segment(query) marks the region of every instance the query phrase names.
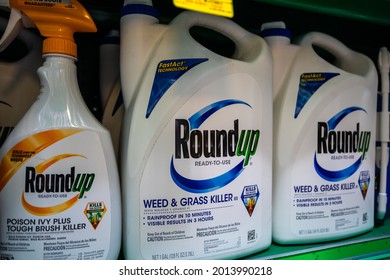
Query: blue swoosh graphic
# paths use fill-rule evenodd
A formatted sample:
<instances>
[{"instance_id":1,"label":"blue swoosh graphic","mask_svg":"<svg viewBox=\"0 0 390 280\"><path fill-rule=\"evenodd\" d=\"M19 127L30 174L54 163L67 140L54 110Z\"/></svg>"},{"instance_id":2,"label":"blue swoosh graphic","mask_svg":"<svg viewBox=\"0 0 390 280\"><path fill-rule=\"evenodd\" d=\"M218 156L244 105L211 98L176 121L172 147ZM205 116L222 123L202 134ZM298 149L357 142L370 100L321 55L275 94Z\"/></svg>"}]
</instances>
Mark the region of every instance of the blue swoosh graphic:
<instances>
[{"instance_id":1,"label":"blue swoosh graphic","mask_svg":"<svg viewBox=\"0 0 390 280\"><path fill-rule=\"evenodd\" d=\"M357 171L362 163L362 156L358 160L348 167L344 169L336 171L327 170L320 165L317 160L316 153L314 155L314 167L318 175L324 179L330 181L334 182L343 180L349 177ZM354 106L345 109L341 111L331 118L327 123L330 131L334 130L337 126L342 120L344 118L351 113L355 111L362 111L367 112L362 108Z\"/></svg>"},{"instance_id":2,"label":"blue swoosh graphic","mask_svg":"<svg viewBox=\"0 0 390 280\"><path fill-rule=\"evenodd\" d=\"M197 129L198 129L205 120L213 114L219 110L227 106L237 104L242 104L252 108L248 103L239 100L229 99L228 100L224 100L213 103L207 106L199 111L193 115L188 119L190 124L190 130Z\"/></svg>"},{"instance_id":3,"label":"blue swoosh graphic","mask_svg":"<svg viewBox=\"0 0 390 280\"><path fill-rule=\"evenodd\" d=\"M176 171L172 156L170 168L171 176L175 183L182 189L189 192L194 193L205 193L213 191L223 187L231 182L240 175L244 168L243 165L244 160L243 160L230 170L223 174L216 177L207 179L199 180L190 179L186 178L181 175Z\"/></svg>"},{"instance_id":4,"label":"blue swoosh graphic","mask_svg":"<svg viewBox=\"0 0 390 280\"><path fill-rule=\"evenodd\" d=\"M365 112L367 111L362 108L358 107L350 107L341 111L333 117L327 122L329 129L330 130L334 130L337 125L339 124L342 119L352 112L360 110Z\"/></svg>"},{"instance_id":5,"label":"blue swoosh graphic","mask_svg":"<svg viewBox=\"0 0 390 280\"><path fill-rule=\"evenodd\" d=\"M316 154L315 152L314 159L314 166L317 173L324 179L333 182L340 181L345 179L349 177L357 171L362 163L361 159L363 158L361 157L354 163L350 166L342 170L334 171L328 170L321 167L317 161Z\"/></svg>"}]
</instances>

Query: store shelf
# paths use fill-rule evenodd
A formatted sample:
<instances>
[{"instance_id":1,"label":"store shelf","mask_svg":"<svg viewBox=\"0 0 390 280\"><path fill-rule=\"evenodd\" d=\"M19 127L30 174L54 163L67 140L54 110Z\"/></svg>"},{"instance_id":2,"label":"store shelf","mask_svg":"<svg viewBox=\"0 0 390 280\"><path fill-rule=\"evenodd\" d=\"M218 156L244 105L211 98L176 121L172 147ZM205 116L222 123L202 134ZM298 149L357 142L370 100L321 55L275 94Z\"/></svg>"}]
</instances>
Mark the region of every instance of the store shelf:
<instances>
[{"instance_id":1,"label":"store shelf","mask_svg":"<svg viewBox=\"0 0 390 280\"><path fill-rule=\"evenodd\" d=\"M339 39L349 47L370 57L376 63L378 49L383 46L390 48L390 0L367 0L345 1L331 0L325 1L315 0L234 0L235 17L231 19L250 31L258 32L262 23L275 20L283 20L295 36L314 30L326 33ZM269 249L244 258L247 259L301 260L340 259L390 259L390 217L385 223L362 235L338 241L317 244L284 246L273 243ZM80 74L79 79L79 85L87 104L93 113L100 119L102 114L99 95L99 86L97 82L99 75L99 67L98 60L100 39L112 29L119 29L120 11L124 0L80 0L88 10L96 23L99 31L95 34L76 34L79 52L78 70ZM169 23L181 10L173 6L172 0L155 0L155 6L159 9L162 23ZM7 16L7 12L2 10L2 15Z\"/></svg>"},{"instance_id":2,"label":"store shelf","mask_svg":"<svg viewBox=\"0 0 390 280\"><path fill-rule=\"evenodd\" d=\"M343 17L344 18L356 19L376 23L390 25L390 1L386 0L370 0L346 1L330 0L326 1L316 0L255 0L261 2L288 7L296 8L313 12Z\"/></svg>"},{"instance_id":3,"label":"store shelf","mask_svg":"<svg viewBox=\"0 0 390 280\"><path fill-rule=\"evenodd\" d=\"M284 245L272 244L268 250L250 256L245 259L261 259L284 260L328 260L351 259L369 259L373 260L378 259L390 259L390 219L388 219L382 224L377 226L369 232L355 237L338 241L315 244L303 245Z\"/></svg>"}]
</instances>

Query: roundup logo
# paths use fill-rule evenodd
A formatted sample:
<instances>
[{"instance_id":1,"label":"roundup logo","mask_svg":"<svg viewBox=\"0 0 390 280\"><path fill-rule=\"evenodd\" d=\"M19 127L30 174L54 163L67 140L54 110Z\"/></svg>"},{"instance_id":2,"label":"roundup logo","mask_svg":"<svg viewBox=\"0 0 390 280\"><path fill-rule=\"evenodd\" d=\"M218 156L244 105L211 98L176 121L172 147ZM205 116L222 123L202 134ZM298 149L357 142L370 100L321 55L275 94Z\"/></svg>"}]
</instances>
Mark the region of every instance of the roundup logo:
<instances>
[{"instance_id":1,"label":"roundup logo","mask_svg":"<svg viewBox=\"0 0 390 280\"><path fill-rule=\"evenodd\" d=\"M356 111L362 111L366 113L366 111L359 107L351 107L343 110L334 116L327 122L318 122L317 139L317 151L314 155L314 166L317 173L324 179L331 181L339 181L348 178L358 170L368 151L371 137L371 131L361 131L359 122L356 125L356 129L352 131L339 131L335 130L339 123L348 115ZM348 167L336 171L328 170L321 166L317 159L317 155L324 154L334 154L341 155L352 154L355 153L360 153L360 157Z\"/></svg>"},{"instance_id":2,"label":"roundup logo","mask_svg":"<svg viewBox=\"0 0 390 280\"><path fill-rule=\"evenodd\" d=\"M210 192L223 187L231 182L238 177L248 164L251 157L256 153L260 136L260 130L240 130L240 123L238 119L234 120L230 130L200 130L201 125L212 115L225 107L235 105L243 105L251 108L250 104L237 100L224 100L212 104L202 109L193 115L188 119L175 119L175 154L171 160L171 177L178 186L184 190L194 193L203 193ZM175 167L175 161L182 159L198 159L202 157L205 158L244 157L236 166L224 173L218 176L201 180L188 178L180 174Z\"/></svg>"},{"instance_id":3,"label":"roundup logo","mask_svg":"<svg viewBox=\"0 0 390 280\"><path fill-rule=\"evenodd\" d=\"M95 177L94 173L75 173L75 167L71 167L69 173L65 174L60 173L58 174L44 174L43 171L52 164L53 164L60 159L73 156L84 157L80 155L64 155L66 154L55 157L50 160L51 164L49 165L45 164L41 164L36 167L26 167L25 178L25 189L22 195L22 202L25 209L29 212L36 215L50 215L58 213L72 207L79 199L83 197L85 193L91 190ZM49 207L38 207L28 203L25 197L25 193L38 194L43 194L49 197L62 197L64 193L77 194L65 202Z\"/></svg>"},{"instance_id":4,"label":"roundup logo","mask_svg":"<svg viewBox=\"0 0 390 280\"><path fill-rule=\"evenodd\" d=\"M24 188L21 199L23 207L32 214L40 216L44 216L56 214L64 211L70 208L92 188L95 177L95 173L84 173L78 172L74 166L70 167L69 171L64 173L51 173L45 172L48 168L61 161L68 158L78 157L85 158L82 154L60 154L52 157L41 162L35 166L26 166L26 163L37 154L53 144L69 136L82 131L83 130L74 130L59 130L45 131L26 138L14 146L4 157L1 162L0 169L2 175L4 174L0 180L0 193L9 182L20 169L25 165L25 170L24 175L18 182L23 178L24 182ZM37 206L32 203L27 201L26 194L35 195L41 199L49 198L54 200L57 198L66 198L68 193L72 195L70 199L55 205L44 207ZM9 185L12 188L17 186Z\"/></svg>"}]
</instances>

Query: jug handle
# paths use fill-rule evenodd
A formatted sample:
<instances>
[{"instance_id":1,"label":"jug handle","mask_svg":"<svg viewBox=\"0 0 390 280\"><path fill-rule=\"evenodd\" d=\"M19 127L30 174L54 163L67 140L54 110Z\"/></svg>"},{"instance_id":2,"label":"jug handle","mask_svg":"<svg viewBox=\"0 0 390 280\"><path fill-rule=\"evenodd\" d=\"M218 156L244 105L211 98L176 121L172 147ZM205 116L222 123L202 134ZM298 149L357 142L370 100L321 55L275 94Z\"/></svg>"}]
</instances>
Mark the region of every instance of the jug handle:
<instances>
[{"instance_id":1,"label":"jug handle","mask_svg":"<svg viewBox=\"0 0 390 280\"><path fill-rule=\"evenodd\" d=\"M258 45L263 41L261 37L254 34L248 31L233 21L229 19L217 16L207 14L188 11L184 11L176 17L172 23L185 30L189 30L191 27L198 26L208 28L220 33L233 41L236 47L235 53L232 58L242 60L251 61L257 57L262 47ZM182 33L190 36L189 32L184 32Z\"/></svg>"},{"instance_id":2,"label":"jug handle","mask_svg":"<svg viewBox=\"0 0 390 280\"><path fill-rule=\"evenodd\" d=\"M21 28L21 29L17 35L17 39L21 41L27 48L28 51L26 55L24 56L17 62L18 64L22 63L26 63L26 67L30 64L30 60L41 59L42 40L41 39L40 35L34 33L30 31L23 28ZM0 19L0 26L5 30L7 23L5 19L1 18ZM16 63L5 62L1 62L2 64L6 64L10 67L11 67ZM21 67L22 66L18 65L17 67Z\"/></svg>"},{"instance_id":3,"label":"jug handle","mask_svg":"<svg viewBox=\"0 0 390 280\"><path fill-rule=\"evenodd\" d=\"M303 36L297 43L301 46L311 46L315 45L324 49L328 51L335 56L336 60L336 66L340 68L345 71L359 75L365 77L371 77L375 71L376 73L375 67L370 59L364 55L354 51L348 48L348 47L338 40L329 35L319 32L310 32Z\"/></svg>"},{"instance_id":4,"label":"jug handle","mask_svg":"<svg viewBox=\"0 0 390 280\"><path fill-rule=\"evenodd\" d=\"M347 57L355 52L351 50L341 42L338 40L329 35L323 33L317 32L309 32L298 41L299 46L309 46L316 45L330 52L338 59L346 58Z\"/></svg>"}]
</instances>

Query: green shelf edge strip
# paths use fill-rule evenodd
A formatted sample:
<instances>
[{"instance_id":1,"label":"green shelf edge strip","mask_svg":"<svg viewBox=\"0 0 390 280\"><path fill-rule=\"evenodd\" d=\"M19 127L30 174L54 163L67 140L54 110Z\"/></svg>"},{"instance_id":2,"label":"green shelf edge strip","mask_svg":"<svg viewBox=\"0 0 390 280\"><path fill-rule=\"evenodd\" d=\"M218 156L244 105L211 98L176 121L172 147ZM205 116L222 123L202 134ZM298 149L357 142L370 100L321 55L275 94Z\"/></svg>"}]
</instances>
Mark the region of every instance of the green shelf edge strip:
<instances>
[{"instance_id":1,"label":"green shelf edge strip","mask_svg":"<svg viewBox=\"0 0 390 280\"><path fill-rule=\"evenodd\" d=\"M325 249L310 251L312 252L299 253L289 256L275 258L275 260L328 260L351 259L379 259L388 258L390 255L390 237L373 240L358 242L356 243L337 246Z\"/></svg>"},{"instance_id":2,"label":"green shelf edge strip","mask_svg":"<svg viewBox=\"0 0 390 280\"><path fill-rule=\"evenodd\" d=\"M381 24L390 25L390 1L386 0L363 0L349 1L329 0L325 1L317 0L255 0L253 1L288 7L326 14L349 18Z\"/></svg>"},{"instance_id":3,"label":"green shelf edge strip","mask_svg":"<svg viewBox=\"0 0 390 280\"><path fill-rule=\"evenodd\" d=\"M248 256L243 259L253 260L253 259L257 260L261 259L266 260L311 260L358 259L390 259L390 216L383 221L384 222L379 223L371 230L365 233L352 237L335 241L325 242L314 244L288 245L281 245L274 243L266 250Z\"/></svg>"}]
</instances>

